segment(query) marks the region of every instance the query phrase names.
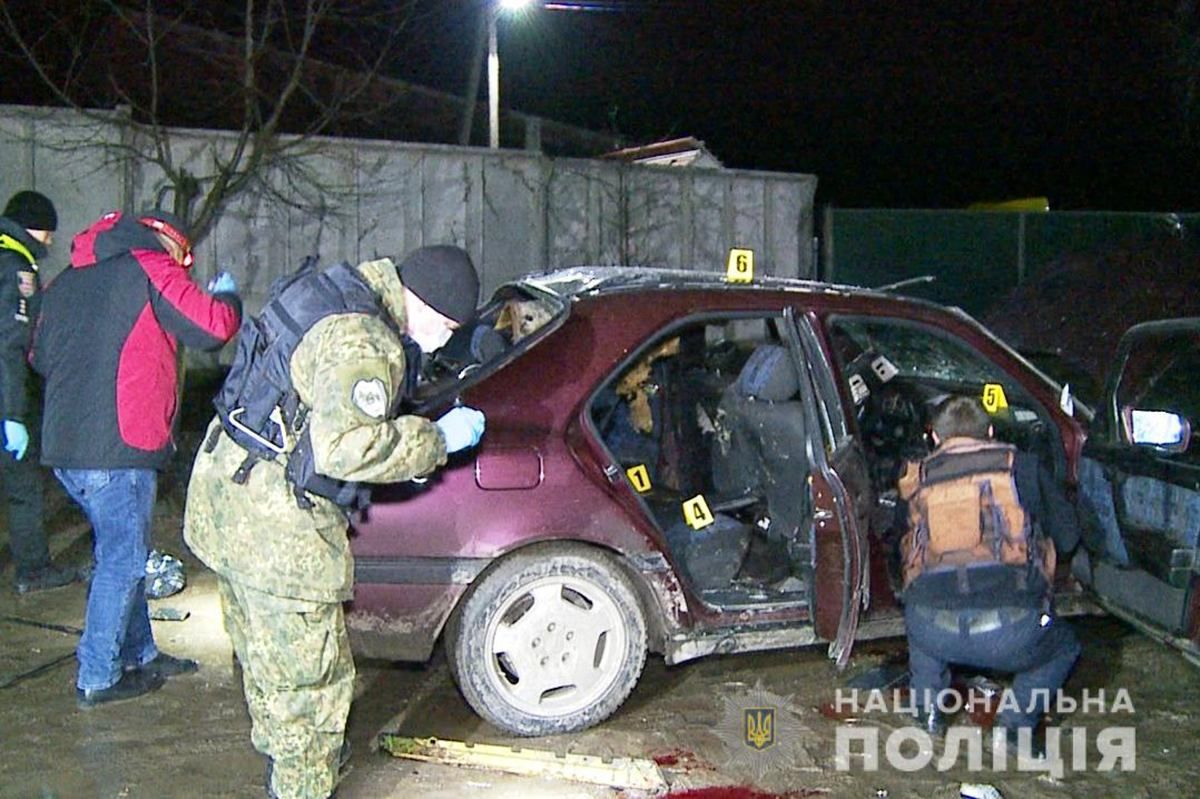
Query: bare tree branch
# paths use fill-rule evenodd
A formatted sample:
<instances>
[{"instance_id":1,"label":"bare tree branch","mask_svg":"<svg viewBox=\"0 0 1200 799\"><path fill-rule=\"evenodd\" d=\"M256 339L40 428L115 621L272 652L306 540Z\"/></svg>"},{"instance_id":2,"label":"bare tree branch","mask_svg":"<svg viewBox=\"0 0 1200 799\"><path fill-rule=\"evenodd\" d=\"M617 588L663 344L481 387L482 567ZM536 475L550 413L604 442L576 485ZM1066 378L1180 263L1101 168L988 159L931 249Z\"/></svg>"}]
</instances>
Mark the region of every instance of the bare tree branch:
<instances>
[{"instance_id":1,"label":"bare tree branch","mask_svg":"<svg viewBox=\"0 0 1200 799\"><path fill-rule=\"evenodd\" d=\"M114 143L102 135L105 161L152 165L161 171L173 198L173 211L189 221L197 241L205 236L231 201L250 188L265 190L288 205L309 203L325 216L331 201L343 192L301 160L320 150L319 137L346 125L358 115L378 113L379 103L364 103L388 64L394 62L414 0L367 0L350 4L333 0L241 0L236 23L226 7L196 0L171 4L146 0L0 0L0 28L55 103L72 108L97 125L122 125L129 130ZM195 154L180 153L170 131L180 125L225 128L206 150L214 168L196 170ZM101 110L116 103L128 107L128 115ZM210 119L195 108L198 98L211 112ZM25 4L27 14L12 8ZM322 59L313 57L319 43Z\"/></svg>"}]
</instances>

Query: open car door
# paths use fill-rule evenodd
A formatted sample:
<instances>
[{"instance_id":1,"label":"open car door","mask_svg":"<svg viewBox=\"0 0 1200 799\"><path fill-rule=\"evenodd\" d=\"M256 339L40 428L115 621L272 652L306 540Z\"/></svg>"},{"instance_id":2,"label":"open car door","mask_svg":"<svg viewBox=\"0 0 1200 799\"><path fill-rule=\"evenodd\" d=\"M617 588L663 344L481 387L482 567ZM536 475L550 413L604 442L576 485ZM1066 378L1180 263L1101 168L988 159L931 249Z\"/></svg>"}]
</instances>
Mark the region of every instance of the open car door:
<instances>
[{"instance_id":1,"label":"open car door","mask_svg":"<svg viewBox=\"0 0 1200 799\"><path fill-rule=\"evenodd\" d=\"M1090 583L1102 605L1141 630L1180 650L1193 663L1200 666L1200 558L1196 549L1200 526L1200 439L1196 438L1200 407L1200 317L1146 323L1130 329L1120 343L1108 386L1080 467L1080 491L1090 561L1077 570L1079 578Z\"/></svg>"},{"instance_id":2,"label":"open car door","mask_svg":"<svg viewBox=\"0 0 1200 799\"><path fill-rule=\"evenodd\" d=\"M870 603L868 532L870 509L875 502L865 455L859 442L850 435L842 416L840 399L830 364L819 344L815 332L816 318L789 308L784 311L793 351L804 353L804 373L808 384L806 394L810 416L820 424L825 451L811 453L817 571L825 577L818 582L814 621L818 634L830 641L829 654L840 670L848 664L861 613Z\"/></svg>"}]
</instances>

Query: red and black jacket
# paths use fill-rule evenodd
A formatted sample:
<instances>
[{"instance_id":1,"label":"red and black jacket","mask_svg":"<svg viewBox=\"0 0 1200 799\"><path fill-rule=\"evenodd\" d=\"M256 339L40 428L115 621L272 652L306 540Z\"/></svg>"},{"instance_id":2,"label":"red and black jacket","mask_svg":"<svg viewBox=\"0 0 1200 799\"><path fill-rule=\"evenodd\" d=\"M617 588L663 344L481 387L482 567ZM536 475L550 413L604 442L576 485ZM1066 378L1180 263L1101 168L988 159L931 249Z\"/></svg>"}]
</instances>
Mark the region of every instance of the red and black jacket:
<instances>
[{"instance_id":1,"label":"red and black jacket","mask_svg":"<svg viewBox=\"0 0 1200 799\"><path fill-rule=\"evenodd\" d=\"M33 367L46 378L41 462L52 467L75 469L161 468L174 452L172 434L177 408L177 346L216 350L237 333L242 312L236 294L208 294L191 280L186 270L167 253L152 230L131 217L113 211L74 238L71 267L56 277L44 291L30 358Z\"/></svg>"}]
</instances>

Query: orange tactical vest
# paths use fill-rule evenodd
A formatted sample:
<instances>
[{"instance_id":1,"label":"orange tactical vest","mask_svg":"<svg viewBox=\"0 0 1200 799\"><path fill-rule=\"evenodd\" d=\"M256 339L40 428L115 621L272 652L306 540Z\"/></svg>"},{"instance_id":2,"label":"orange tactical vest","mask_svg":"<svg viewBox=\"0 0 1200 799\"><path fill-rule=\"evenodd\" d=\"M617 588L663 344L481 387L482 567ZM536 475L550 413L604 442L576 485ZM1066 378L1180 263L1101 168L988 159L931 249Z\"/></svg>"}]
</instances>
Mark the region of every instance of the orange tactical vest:
<instances>
[{"instance_id":1,"label":"orange tactical vest","mask_svg":"<svg viewBox=\"0 0 1200 799\"><path fill-rule=\"evenodd\" d=\"M1033 535L1030 516L1019 503L1015 474L1016 449L1009 444L966 438L952 438L918 463L912 464L900 481L900 496L908 501L909 529L902 542L905 589L922 573L959 570L972 565L997 564L1037 568L1050 586L1057 558L1052 543L1042 535ZM1017 570L1019 582L1023 583L1026 570Z\"/></svg>"}]
</instances>

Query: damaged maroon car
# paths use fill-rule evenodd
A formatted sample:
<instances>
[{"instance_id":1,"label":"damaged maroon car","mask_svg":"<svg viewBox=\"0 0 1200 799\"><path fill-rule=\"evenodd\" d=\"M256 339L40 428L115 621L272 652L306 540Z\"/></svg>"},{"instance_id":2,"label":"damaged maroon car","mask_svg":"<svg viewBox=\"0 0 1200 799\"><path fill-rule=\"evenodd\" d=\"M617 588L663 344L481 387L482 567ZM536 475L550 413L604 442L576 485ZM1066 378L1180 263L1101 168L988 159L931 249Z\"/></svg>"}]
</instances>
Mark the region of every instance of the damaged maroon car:
<instances>
[{"instance_id":1,"label":"damaged maroon car","mask_svg":"<svg viewBox=\"0 0 1200 799\"><path fill-rule=\"evenodd\" d=\"M1104 398L1093 421L1079 469L1080 506L1087 545L1073 563L1073 572L1103 607L1141 631L1179 651L1191 664L1200 665L1200 450L1193 436L1200 419L1200 317L1150 321L1130 328L1119 342Z\"/></svg>"},{"instance_id":2,"label":"damaged maroon car","mask_svg":"<svg viewBox=\"0 0 1200 799\"><path fill-rule=\"evenodd\" d=\"M423 483L377 487L368 515L355 524L356 592L346 620L360 655L423 661L440 637L461 692L474 710L498 727L525 736L581 730L613 714L634 688L649 652L674 664L709 655L826 643L832 659L844 666L856 638L902 634L898 602L896 479L904 460L927 453L926 424L933 407L950 394L978 395L992 414L998 437L1034 453L1063 480L1073 484L1084 437L1066 392L963 312L882 292L771 278L732 284L722 274L625 268L577 268L528 277L499 288L456 359L442 354L443 376L426 384L421 401L432 409L459 399L486 412L489 427L481 444Z\"/></svg>"}]
</instances>

